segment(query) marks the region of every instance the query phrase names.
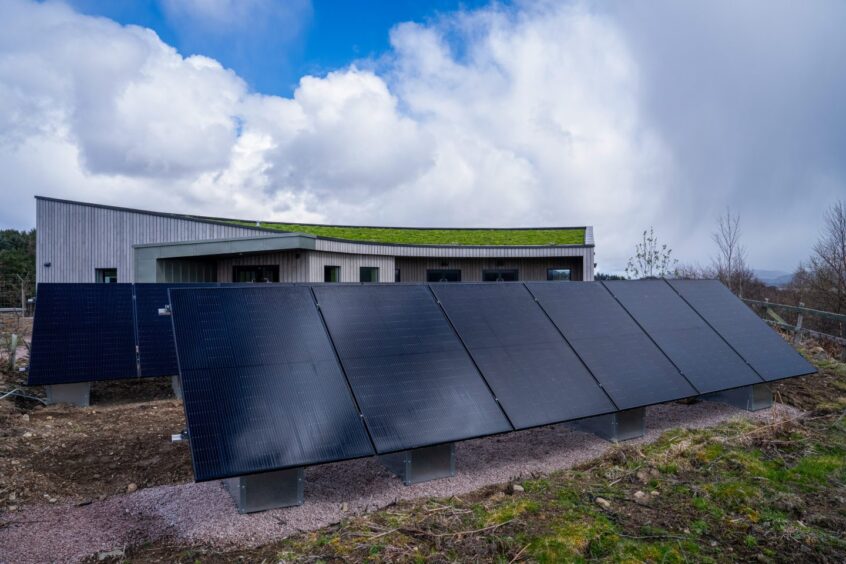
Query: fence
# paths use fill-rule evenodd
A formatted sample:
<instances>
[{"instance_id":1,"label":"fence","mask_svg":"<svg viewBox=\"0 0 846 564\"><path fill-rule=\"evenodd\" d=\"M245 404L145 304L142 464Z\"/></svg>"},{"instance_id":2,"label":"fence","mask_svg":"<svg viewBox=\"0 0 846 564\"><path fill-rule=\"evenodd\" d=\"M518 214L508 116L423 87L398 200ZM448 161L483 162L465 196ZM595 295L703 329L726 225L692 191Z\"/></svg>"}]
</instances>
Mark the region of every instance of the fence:
<instances>
[{"instance_id":1,"label":"fence","mask_svg":"<svg viewBox=\"0 0 846 564\"><path fill-rule=\"evenodd\" d=\"M784 329L791 332L796 336L802 334L811 336L818 339L827 340L843 346L842 359L846 361L846 315L807 308L801 303L797 306L773 303L766 299L764 301L743 299L747 304L762 311L762 316L767 323ZM808 327L808 318L820 320L827 331L812 329ZM795 323L791 323L784 318L788 315L796 319ZM832 334L832 330L837 330L839 335ZM784 316L777 312L785 312Z\"/></svg>"}]
</instances>

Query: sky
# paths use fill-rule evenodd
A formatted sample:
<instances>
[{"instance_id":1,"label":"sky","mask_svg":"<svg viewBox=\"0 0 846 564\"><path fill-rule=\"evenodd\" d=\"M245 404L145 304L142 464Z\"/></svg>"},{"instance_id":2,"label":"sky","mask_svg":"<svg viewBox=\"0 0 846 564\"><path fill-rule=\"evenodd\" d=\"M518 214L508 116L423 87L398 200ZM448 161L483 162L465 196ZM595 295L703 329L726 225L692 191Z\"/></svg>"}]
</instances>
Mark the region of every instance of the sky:
<instances>
[{"instance_id":1,"label":"sky","mask_svg":"<svg viewBox=\"0 0 846 564\"><path fill-rule=\"evenodd\" d=\"M462 2L453 0L376 2L236 0L0 0L0 228L34 227L34 195L175 212L267 220L395 226L595 226L598 271L622 271L642 230L651 226L682 263L708 264L715 251L710 238L720 214L728 207L741 216L744 242L753 268L790 271L809 255L826 208L846 193L846 3L838 0L677 2L670 0Z\"/></svg>"}]
</instances>

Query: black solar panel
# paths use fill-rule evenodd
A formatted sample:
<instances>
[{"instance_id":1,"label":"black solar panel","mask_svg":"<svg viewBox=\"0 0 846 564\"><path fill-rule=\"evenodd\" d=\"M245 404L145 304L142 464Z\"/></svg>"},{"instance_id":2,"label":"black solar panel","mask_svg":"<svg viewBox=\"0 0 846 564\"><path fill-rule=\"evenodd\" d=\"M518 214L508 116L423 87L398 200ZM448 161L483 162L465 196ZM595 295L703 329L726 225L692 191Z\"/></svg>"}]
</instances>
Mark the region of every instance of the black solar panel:
<instances>
[{"instance_id":1,"label":"black solar panel","mask_svg":"<svg viewBox=\"0 0 846 564\"><path fill-rule=\"evenodd\" d=\"M664 280L643 280L639 281L607 281L605 285L685 376L702 394L760 383L763 381L747 363L730 348L720 336L709 327L695 311L690 308Z\"/></svg>"},{"instance_id":2,"label":"black solar panel","mask_svg":"<svg viewBox=\"0 0 846 564\"><path fill-rule=\"evenodd\" d=\"M769 381L813 373L817 370L759 318L753 311L734 296L726 287L716 280L669 280L669 284L701 315L703 319L721 335L735 351L749 363L763 379Z\"/></svg>"},{"instance_id":3,"label":"black solar panel","mask_svg":"<svg viewBox=\"0 0 846 564\"><path fill-rule=\"evenodd\" d=\"M307 286L271 286L170 290L170 300L196 481L201 481L353 458L375 454L308 287Z\"/></svg>"},{"instance_id":4,"label":"black solar panel","mask_svg":"<svg viewBox=\"0 0 846 564\"><path fill-rule=\"evenodd\" d=\"M132 291L132 284L38 284L28 385L46 385L137 377Z\"/></svg>"},{"instance_id":5,"label":"black solar panel","mask_svg":"<svg viewBox=\"0 0 846 564\"><path fill-rule=\"evenodd\" d=\"M383 453L460 440L507 431L512 428L428 289L422 285L372 285L362 286L322 285L313 287L331 335L378 452Z\"/></svg>"},{"instance_id":6,"label":"black solar panel","mask_svg":"<svg viewBox=\"0 0 846 564\"><path fill-rule=\"evenodd\" d=\"M568 282L526 282L527 286L591 371L620 409L629 409L699 395L600 282Z\"/></svg>"},{"instance_id":7,"label":"black solar panel","mask_svg":"<svg viewBox=\"0 0 846 564\"><path fill-rule=\"evenodd\" d=\"M169 305L168 289L184 287L205 287L216 286L216 284L178 284L156 283L137 283L135 287L135 297L140 376L145 377L170 376L178 374L178 368L171 321L169 317L159 315L159 309Z\"/></svg>"},{"instance_id":8,"label":"black solar panel","mask_svg":"<svg viewBox=\"0 0 846 564\"><path fill-rule=\"evenodd\" d=\"M525 428L580 418L615 411L615 406L534 300L523 284L432 284L431 287L488 383L516 428Z\"/></svg>"}]
</instances>

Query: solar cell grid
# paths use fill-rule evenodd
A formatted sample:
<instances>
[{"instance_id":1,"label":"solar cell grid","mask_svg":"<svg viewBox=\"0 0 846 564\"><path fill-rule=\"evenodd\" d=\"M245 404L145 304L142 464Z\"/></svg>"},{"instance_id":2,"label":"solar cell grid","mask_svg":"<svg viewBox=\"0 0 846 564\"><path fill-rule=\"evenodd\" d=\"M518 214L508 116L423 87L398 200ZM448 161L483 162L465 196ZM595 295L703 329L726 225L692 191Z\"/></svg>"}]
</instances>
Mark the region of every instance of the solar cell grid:
<instances>
[{"instance_id":1,"label":"solar cell grid","mask_svg":"<svg viewBox=\"0 0 846 564\"><path fill-rule=\"evenodd\" d=\"M33 331L33 340L28 379L29 385L58 384L137 377L132 284L39 284Z\"/></svg>"},{"instance_id":2,"label":"solar cell grid","mask_svg":"<svg viewBox=\"0 0 846 564\"><path fill-rule=\"evenodd\" d=\"M373 449L308 287L302 286L276 286L209 289L172 289L170 295L183 391L196 479L201 481L373 455Z\"/></svg>"},{"instance_id":3,"label":"solar cell grid","mask_svg":"<svg viewBox=\"0 0 846 564\"><path fill-rule=\"evenodd\" d=\"M490 385L515 427L525 428L611 412L616 408L522 284L496 284L435 284L431 287L483 375Z\"/></svg>"},{"instance_id":4,"label":"solar cell grid","mask_svg":"<svg viewBox=\"0 0 846 564\"><path fill-rule=\"evenodd\" d=\"M560 283L527 282L526 285L555 324L561 331L614 402L621 409L628 409L699 395L600 282Z\"/></svg>"},{"instance_id":5,"label":"solar cell grid","mask_svg":"<svg viewBox=\"0 0 846 564\"><path fill-rule=\"evenodd\" d=\"M768 381L814 373L816 369L769 327L748 307L739 300L722 284L716 280L669 280L668 282L689 305L743 358L747 361L764 380Z\"/></svg>"},{"instance_id":6,"label":"solar cell grid","mask_svg":"<svg viewBox=\"0 0 846 564\"><path fill-rule=\"evenodd\" d=\"M512 428L426 286L422 285L348 286L325 285L313 287L331 335L378 452L383 453L414 448L508 431Z\"/></svg>"},{"instance_id":7,"label":"solar cell grid","mask_svg":"<svg viewBox=\"0 0 846 564\"><path fill-rule=\"evenodd\" d=\"M699 392L704 393L761 383L762 379L680 297L664 280L642 280L638 281L606 281L605 285Z\"/></svg>"}]
</instances>

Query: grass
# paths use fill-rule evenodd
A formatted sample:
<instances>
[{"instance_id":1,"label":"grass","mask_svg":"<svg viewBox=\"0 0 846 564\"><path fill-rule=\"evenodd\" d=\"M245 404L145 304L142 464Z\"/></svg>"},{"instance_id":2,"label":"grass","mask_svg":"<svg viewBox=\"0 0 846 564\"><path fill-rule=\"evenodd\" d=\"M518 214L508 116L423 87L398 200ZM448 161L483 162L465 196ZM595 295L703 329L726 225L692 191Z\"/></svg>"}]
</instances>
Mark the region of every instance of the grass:
<instances>
[{"instance_id":1,"label":"grass","mask_svg":"<svg viewBox=\"0 0 846 564\"><path fill-rule=\"evenodd\" d=\"M263 228L287 232L299 232L321 237L368 242L419 245L507 246L581 245L585 243L585 228L551 229L426 229L404 228L348 227L263 222L258 225ZM254 223L233 220L232 223L255 227Z\"/></svg>"},{"instance_id":2,"label":"grass","mask_svg":"<svg viewBox=\"0 0 846 564\"><path fill-rule=\"evenodd\" d=\"M822 374L777 384L777 395L800 398L807 415L793 419L784 416L763 421L737 420L702 430L674 429L663 434L655 443L637 446L621 444L604 457L582 467L522 481L523 492L506 485L489 487L467 496L405 502L310 533L303 533L257 549L216 552L198 546L189 550L160 544L126 553L129 561L165 560L182 562L279 561L452 562L456 561L609 562L712 562L745 561L846 562L846 422L843 410L832 411L830 404L846 400L846 365L833 361L818 362Z\"/></svg>"}]
</instances>

